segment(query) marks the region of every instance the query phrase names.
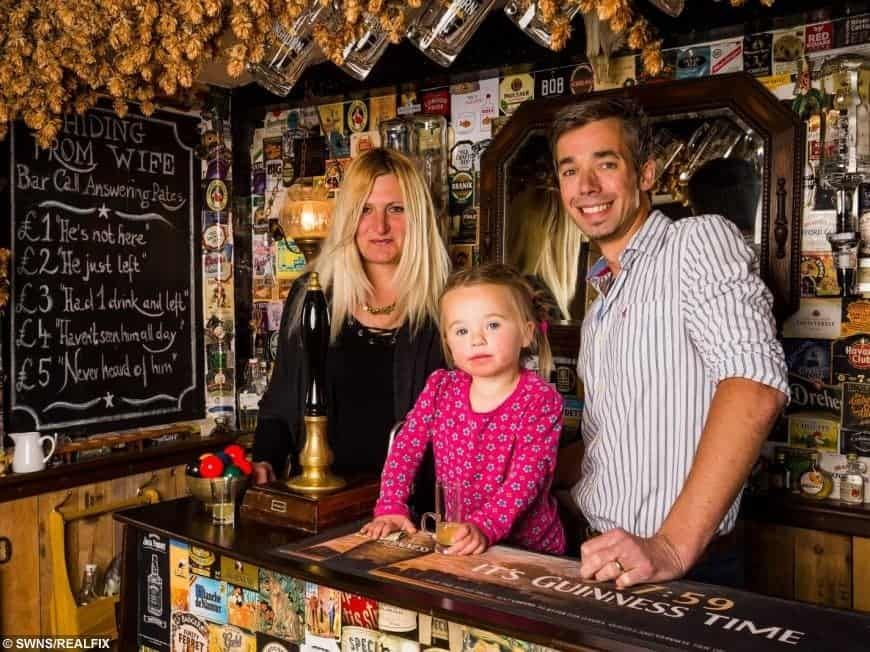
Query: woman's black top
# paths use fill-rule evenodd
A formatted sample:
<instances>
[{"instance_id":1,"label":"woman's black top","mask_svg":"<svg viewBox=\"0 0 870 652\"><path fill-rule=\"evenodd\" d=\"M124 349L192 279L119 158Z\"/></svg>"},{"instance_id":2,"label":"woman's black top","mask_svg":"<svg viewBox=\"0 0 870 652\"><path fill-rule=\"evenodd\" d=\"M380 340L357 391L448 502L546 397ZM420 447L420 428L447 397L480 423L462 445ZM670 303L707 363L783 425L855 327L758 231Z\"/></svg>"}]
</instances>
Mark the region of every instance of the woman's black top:
<instances>
[{"instance_id":1,"label":"woman's black top","mask_svg":"<svg viewBox=\"0 0 870 652\"><path fill-rule=\"evenodd\" d=\"M365 471L382 467L387 451L389 433L394 424L393 393L393 359L398 329L385 330L366 327L351 318L345 324L335 346L330 350L327 362L327 374L332 379L329 401L342 407L333 412L334 421L329 423L329 439L334 455L333 468L338 471Z\"/></svg>"},{"instance_id":2,"label":"woman's black top","mask_svg":"<svg viewBox=\"0 0 870 652\"><path fill-rule=\"evenodd\" d=\"M349 319L336 342L330 346L327 359L328 435L335 459L334 468L344 467L380 475L383 466L389 430L395 422L402 420L413 405L431 372L444 366L439 333L434 323L427 321L414 334L406 323L389 335L389 342L372 343L351 331L355 325ZM303 276L295 284L285 303L281 323L277 357L268 389L261 400L253 450L253 461L270 461L279 479L286 477L288 456L292 455L294 472L298 471L298 454L304 442L303 410L307 380L298 327L290 333L289 314L295 296L304 290L307 278ZM431 488L433 473L430 453L422 466L418 486ZM431 502L432 491L427 491L427 501L417 503L418 507Z\"/></svg>"}]
</instances>

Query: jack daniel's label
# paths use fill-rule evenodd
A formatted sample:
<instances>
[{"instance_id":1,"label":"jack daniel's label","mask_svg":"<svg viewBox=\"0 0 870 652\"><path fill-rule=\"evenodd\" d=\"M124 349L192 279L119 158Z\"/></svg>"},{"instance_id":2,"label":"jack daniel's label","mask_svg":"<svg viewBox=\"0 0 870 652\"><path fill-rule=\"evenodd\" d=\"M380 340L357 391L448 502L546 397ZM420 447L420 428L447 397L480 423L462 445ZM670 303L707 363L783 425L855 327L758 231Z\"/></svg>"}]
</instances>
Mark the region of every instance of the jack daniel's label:
<instances>
[{"instance_id":1,"label":"jack daniel's label","mask_svg":"<svg viewBox=\"0 0 870 652\"><path fill-rule=\"evenodd\" d=\"M169 549L168 540L153 533L144 533L140 540L138 560L138 584L139 588L138 619L138 643L158 650L169 650L170 630L169 561L168 557Z\"/></svg>"}]
</instances>

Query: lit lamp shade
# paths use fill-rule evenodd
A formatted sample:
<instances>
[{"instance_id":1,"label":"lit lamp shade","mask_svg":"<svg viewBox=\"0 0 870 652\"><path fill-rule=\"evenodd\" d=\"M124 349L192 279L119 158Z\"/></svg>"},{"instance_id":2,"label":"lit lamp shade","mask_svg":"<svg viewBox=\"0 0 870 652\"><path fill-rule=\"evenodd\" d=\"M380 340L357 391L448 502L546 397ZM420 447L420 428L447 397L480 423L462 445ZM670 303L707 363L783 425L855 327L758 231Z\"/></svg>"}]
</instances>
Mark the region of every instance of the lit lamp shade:
<instances>
[{"instance_id":1,"label":"lit lamp shade","mask_svg":"<svg viewBox=\"0 0 870 652\"><path fill-rule=\"evenodd\" d=\"M288 191L288 197L282 207L280 215L282 227L287 237L293 240L302 251L309 262L314 259L319 251L322 242L328 234L331 224L332 203L326 198L326 193L301 184L294 184Z\"/></svg>"}]
</instances>

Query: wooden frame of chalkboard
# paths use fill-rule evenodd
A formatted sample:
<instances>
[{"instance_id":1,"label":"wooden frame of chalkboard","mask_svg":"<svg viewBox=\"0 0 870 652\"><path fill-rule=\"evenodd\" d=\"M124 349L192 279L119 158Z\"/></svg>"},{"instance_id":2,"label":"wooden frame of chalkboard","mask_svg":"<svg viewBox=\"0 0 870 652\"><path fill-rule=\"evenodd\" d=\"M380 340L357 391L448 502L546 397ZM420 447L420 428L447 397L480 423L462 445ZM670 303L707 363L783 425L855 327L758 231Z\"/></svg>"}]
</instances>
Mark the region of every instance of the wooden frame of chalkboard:
<instances>
[{"instance_id":1,"label":"wooden frame of chalkboard","mask_svg":"<svg viewBox=\"0 0 870 652\"><path fill-rule=\"evenodd\" d=\"M0 230L0 242L11 249L9 306L3 319L4 393L3 414L7 431L43 430L60 431L73 436L202 418L205 413L201 226L202 192L201 162L194 152L199 140L199 117L162 110L147 118L133 108L124 119L101 105L83 115L66 115L51 148L39 149L31 131L22 123L15 123L0 148L0 205L9 209L8 227Z\"/></svg>"}]
</instances>

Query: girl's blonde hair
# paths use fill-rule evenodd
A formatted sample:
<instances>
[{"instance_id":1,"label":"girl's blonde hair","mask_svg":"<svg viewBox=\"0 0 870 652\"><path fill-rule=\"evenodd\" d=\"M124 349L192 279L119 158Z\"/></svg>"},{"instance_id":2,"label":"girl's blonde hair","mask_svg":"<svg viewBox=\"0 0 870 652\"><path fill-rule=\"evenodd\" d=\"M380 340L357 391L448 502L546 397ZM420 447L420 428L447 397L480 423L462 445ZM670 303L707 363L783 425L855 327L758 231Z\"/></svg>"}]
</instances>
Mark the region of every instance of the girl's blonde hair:
<instances>
[{"instance_id":1,"label":"girl's blonde hair","mask_svg":"<svg viewBox=\"0 0 870 652\"><path fill-rule=\"evenodd\" d=\"M541 279L553 295L564 319L570 319L570 305L576 292L578 273L578 258L583 238L582 233L565 214L562 202L556 189L548 186L536 185L520 193L511 204L511 219L508 224L513 227L508 233L509 247L506 260L517 267L521 273L535 276Z\"/></svg>"},{"instance_id":2,"label":"girl's blonde hair","mask_svg":"<svg viewBox=\"0 0 870 652\"><path fill-rule=\"evenodd\" d=\"M538 374L548 382L553 366L552 355L548 339L537 318L538 311L535 305L535 293L524 277L513 267L497 263L489 263L474 268L457 271L450 276L442 293L439 304L442 315L440 330L444 355L447 363L452 369L454 362L447 340L447 330L443 315L443 299L450 291L458 288L491 285L503 287L509 290L516 316L523 323L532 322L535 326L531 344L522 350L520 362L523 363L533 356L538 355Z\"/></svg>"},{"instance_id":3,"label":"girl's blonde hair","mask_svg":"<svg viewBox=\"0 0 870 652\"><path fill-rule=\"evenodd\" d=\"M346 318L363 305L367 294L374 290L366 274L355 238L363 208L378 177L392 174L397 178L404 202L406 221L405 235L399 262L393 278L397 295L395 310L400 323L408 322L412 333L416 333L428 317L437 323L439 297L449 272L449 258L439 232L437 218L427 186L412 161L394 149L376 148L362 153L352 161L345 174L333 212L332 227L319 256L308 268L318 273L321 285L331 293L331 342L336 339ZM294 310L293 328L299 323L303 291Z\"/></svg>"}]
</instances>

